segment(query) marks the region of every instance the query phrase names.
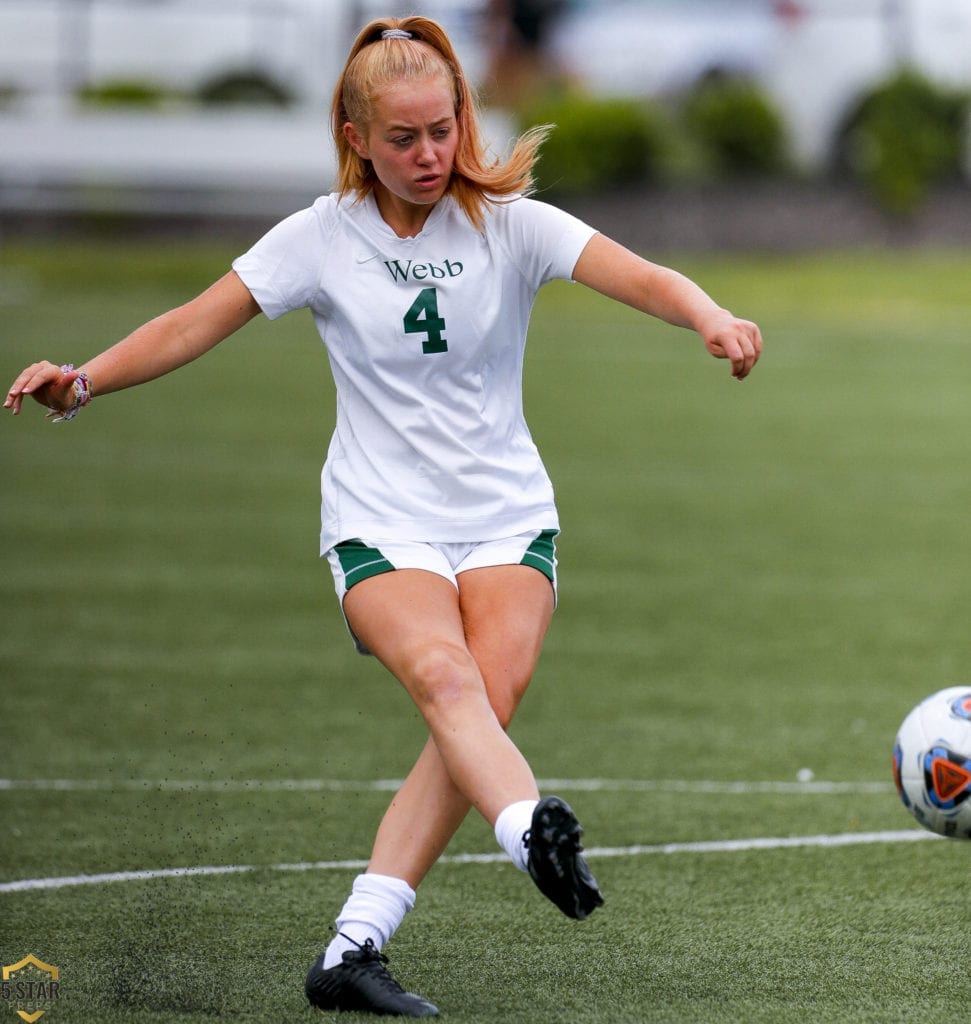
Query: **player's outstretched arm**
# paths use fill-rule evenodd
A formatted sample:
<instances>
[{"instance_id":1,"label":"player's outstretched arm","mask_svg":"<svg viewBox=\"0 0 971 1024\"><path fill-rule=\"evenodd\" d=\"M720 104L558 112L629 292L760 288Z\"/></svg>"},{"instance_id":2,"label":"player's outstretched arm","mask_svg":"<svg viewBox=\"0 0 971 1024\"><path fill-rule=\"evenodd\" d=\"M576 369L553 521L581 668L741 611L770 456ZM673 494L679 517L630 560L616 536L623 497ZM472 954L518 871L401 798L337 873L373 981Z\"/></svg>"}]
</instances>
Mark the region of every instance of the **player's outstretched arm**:
<instances>
[{"instance_id":1,"label":"player's outstretched arm","mask_svg":"<svg viewBox=\"0 0 971 1024\"><path fill-rule=\"evenodd\" d=\"M731 361L732 375L741 381L750 373L762 352L762 340L757 324L738 318L720 306L690 279L671 269L647 261L603 235L597 233L587 244L574 269L573 279L607 296L674 325L692 329L698 333L713 356Z\"/></svg>"},{"instance_id":2,"label":"player's outstretched arm","mask_svg":"<svg viewBox=\"0 0 971 1024\"><path fill-rule=\"evenodd\" d=\"M103 395L155 379L197 358L236 331L261 311L240 277L231 271L195 299L144 324L118 343L75 370L67 371L47 360L32 364L18 376L5 397L4 408L19 414L24 397L30 397L48 408L61 411L70 408L76 399L75 381L82 372L89 380L92 394Z\"/></svg>"}]
</instances>

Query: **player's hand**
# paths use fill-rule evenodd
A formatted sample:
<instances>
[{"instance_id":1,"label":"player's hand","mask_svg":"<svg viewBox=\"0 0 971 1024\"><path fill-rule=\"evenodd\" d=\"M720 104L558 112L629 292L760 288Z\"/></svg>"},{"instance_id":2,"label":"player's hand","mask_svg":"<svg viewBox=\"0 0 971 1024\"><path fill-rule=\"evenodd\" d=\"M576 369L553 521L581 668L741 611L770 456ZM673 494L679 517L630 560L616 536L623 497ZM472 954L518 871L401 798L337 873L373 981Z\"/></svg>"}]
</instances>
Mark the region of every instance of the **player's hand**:
<instances>
[{"instance_id":1,"label":"player's hand","mask_svg":"<svg viewBox=\"0 0 971 1024\"><path fill-rule=\"evenodd\" d=\"M762 352L762 340L760 330L755 323L737 318L727 311L722 310L703 325L700 333L709 352L717 358L728 359L731 363L732 376L738 380L743 380L752 371Z\"/></svg>"},{"instance_id":2,"label":"player's hand","mask_svg":"<svg viewBox=\"0 0 971 1024\"><path fill-rule=\"evenodd\" d=\"M68 409L74 404L75 398L73 384L79 375L77 371L64 371L58 366L46 361L41 361L26 368L15 380L6 395L3 408L12 410L13 415L19 415L24 397L28 396L47 408L63 411Z\"/></svg>"}]
</instances>

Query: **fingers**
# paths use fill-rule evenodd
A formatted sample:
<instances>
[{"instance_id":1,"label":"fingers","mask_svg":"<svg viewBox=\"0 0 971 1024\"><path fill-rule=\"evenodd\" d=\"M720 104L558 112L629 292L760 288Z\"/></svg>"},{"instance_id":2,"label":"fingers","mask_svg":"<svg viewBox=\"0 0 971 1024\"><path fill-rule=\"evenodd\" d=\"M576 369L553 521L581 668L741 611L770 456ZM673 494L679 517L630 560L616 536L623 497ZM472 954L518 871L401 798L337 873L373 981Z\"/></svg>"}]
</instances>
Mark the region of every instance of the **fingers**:
<instances>
[{"instance_id":1,"label":"fingers","mask_svg":"<svg viewBox=\"0 0 971 1024\"><path fill-rule=\"evenodd\" d=\"M731 364L731 372L734 379L741 381L749 375L760 357L762 350L762 338L758 326L751 322L732 318L728 324L722 323L711 337L705 341L709 351L718 358L728 359Z\"/></svg>"},{"instance_id":2,"label":"fingers","mask_svg":"<svg viewBox=\"0 0 971 1024\"><path fill-rule=\"evenodd\" d=\"M762 340L759 328L753 323L746 321L739 322L740 331L737 340L737 349L729 356L732 367L732 376L740 381L749 375L761 355L762 347Z\"/></svg>"},{"instance_id":3,"label":"fingers","mask_svg":"<svg viewBox=\"0 0 971 1024\"><path fill-rule=\"evenodd\" d=\"M18 415L21 410L24 396L32 397L42 405L64 405L68 398L72 385L78 374L73 371L65 372L58 366L47 361L41 361L26 368L15 380L6 394L2 408L11 410L13 415Z\"/></svg>"}]
</instances>

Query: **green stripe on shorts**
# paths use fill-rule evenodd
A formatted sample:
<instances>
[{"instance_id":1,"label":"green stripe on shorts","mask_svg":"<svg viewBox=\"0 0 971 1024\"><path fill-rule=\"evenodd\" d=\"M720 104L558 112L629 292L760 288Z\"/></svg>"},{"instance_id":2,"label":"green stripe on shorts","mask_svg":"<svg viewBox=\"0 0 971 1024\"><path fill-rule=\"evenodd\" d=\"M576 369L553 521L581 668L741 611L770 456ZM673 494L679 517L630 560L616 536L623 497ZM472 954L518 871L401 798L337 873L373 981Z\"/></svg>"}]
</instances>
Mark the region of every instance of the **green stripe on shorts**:
<instances>
[{"instance_id":1,"label":"green stripe on shorts","mask_svg":"<svg viewBox=\"0 0 971 1024\"><path fill-rule=\"evenodd\" d=\"M550 581L555 583L555 546L554 539L559 531L553 530L544 530L530 545L520 563L538 570L544 574Z\"/></svg>"},{"instance_id":2,"label":"green stripe on shorts","mask_svg":"<svg viewBox=\"0 0 971 1024\"><path fill-rule=\"evenodd\" d=\"M337 544L335 548L345 579L345 585L348 589L365 579L391 571L395 568L382 554L377 548L369 547L359 540L350 540Z\"/></svg>"}]
</instances>

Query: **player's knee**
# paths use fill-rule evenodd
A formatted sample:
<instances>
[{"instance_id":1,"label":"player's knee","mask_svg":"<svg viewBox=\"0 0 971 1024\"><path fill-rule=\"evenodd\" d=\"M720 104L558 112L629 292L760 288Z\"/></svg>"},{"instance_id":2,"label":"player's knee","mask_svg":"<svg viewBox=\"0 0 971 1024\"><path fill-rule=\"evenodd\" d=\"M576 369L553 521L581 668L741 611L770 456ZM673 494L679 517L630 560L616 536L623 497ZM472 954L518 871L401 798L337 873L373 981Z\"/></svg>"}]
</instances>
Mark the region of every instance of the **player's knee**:
<instances>
[{"instance_id":1,"label":"player's knee","mask_svg":"<svg viewBox=\"0 0 971 1024\"><path fill-rule=\"evenodd\" d=\"M446 717L472 700L480 700L482 690L481 680L474 662L469 653L453 645L442 644L427 647L415 655L409 667L412 696L426 719Z\"/></svg>"}]
</instances>

